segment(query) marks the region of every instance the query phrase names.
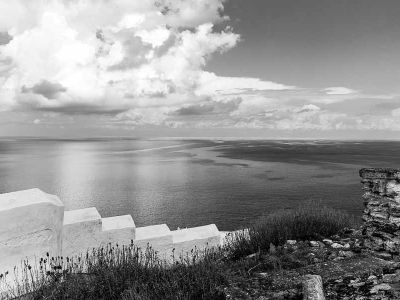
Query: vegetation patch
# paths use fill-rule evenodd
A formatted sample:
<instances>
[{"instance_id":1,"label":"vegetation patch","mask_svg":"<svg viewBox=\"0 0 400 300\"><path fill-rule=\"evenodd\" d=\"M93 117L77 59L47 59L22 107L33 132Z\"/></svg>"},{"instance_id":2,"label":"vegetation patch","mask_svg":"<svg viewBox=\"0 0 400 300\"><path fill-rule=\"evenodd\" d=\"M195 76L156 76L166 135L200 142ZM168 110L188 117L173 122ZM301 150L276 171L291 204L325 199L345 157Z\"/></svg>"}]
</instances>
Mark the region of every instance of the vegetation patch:
<instances>
[{"instance_id":1,"label":"vegetation patch","mask_svg":"<svg viewBox=\"0 0 400 300\"><path fill-rule=\"evenodd\" d=\"M184 256L177 257L173 255L168 263L158 257L158 253L149 246L145 249L138 248L132 244L127 246L111 246L95 249L91 252L79 257L69 258L47 256L32 266L27 262L24 263L14 292L7 295L8 299L23 295L25 299L115 299L130 300L171 299L257 299L262 296L268 299L301 299L301 278L308 272L321 275L329 282L334 282L336 274L331 272L348 264L343 261L354 261L362 256L360 248L359 231L345 229L356 223L352 217L343 212L313 203L308 203L292 210L284 210L260 218L248 229L230 235L223 247L200 251L196 249ZM333 287L328 285L330 295L338 295ZM330 236L332 240L322 240Z\"/></svg>"},{"instance_id":2,"label":"vegetation patch","mask_svg":"<svg viewBox=\"0 0 400 300\"><path fill-rule=\"evenodd\" d=\"M236 232L232 235L228 246L230 255L234 260L250 254L259 252L268 252L272 246L282 245L288 240L319 240L333 235L346 228L350 228L357 225L356 218L342 211L325 206L316 201L311 201L303 204L294 209L286 210L280 210L260 218L246 230Z\"/></svg>"}]
</instances>

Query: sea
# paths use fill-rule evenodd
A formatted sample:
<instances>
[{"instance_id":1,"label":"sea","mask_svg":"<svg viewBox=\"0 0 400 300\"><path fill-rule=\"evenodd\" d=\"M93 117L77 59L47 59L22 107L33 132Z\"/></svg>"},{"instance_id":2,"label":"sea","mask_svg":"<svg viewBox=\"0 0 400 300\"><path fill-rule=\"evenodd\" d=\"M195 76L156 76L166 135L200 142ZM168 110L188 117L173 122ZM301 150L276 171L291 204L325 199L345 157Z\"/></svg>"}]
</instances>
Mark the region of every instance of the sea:
<instances>
[{"instance_id":1,"label":"sea","mask_svg":"<svg viewBox=\"0 0 400 300\"><path fill-rule=\"evenodd\" d=\"M261 216L282 209L289 209L310 201L346 211L350 214L361 216L363 208L362 191L358 171L364 167L400 167L400 141L338 141L316 140L221 140L159 139L103 138L81 139L11 138L0 138L0 193L36 188L60 197L67 210L96 207L103 217L131 214L137 227L165 223L172 229L197 226L215 223L222 230L232 230L247 226Z\"/></svg>"}]
</instances>

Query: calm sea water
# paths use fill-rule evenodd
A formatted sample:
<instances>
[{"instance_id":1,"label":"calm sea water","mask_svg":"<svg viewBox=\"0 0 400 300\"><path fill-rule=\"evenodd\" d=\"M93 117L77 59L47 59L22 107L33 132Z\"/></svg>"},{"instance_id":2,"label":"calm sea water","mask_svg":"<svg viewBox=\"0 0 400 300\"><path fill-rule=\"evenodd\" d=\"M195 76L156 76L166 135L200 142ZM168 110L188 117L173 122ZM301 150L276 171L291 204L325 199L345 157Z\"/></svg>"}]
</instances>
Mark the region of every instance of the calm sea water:
<instances>
[{"instance_id":1,"label":"calm sea water","mask_svg":"<svg viewBox=\"0 0 400 300\"><path fill-rule=\"evenodd\" d=\"M344 209L351 213L360 215L362 210L361 188L358 170L363 167L400 167L400 142L258 141L204 141L104 139L79 140L25 139L0 139L0 193L36 187L59 196L68 210L95 206L104 217L131 213L137 226L167 223L171 229L216 223L221 230L231 230L247 224L262 214L283 208L289 208L309 199L316 199L333 207Z\"/></svg>"}]
</instances>

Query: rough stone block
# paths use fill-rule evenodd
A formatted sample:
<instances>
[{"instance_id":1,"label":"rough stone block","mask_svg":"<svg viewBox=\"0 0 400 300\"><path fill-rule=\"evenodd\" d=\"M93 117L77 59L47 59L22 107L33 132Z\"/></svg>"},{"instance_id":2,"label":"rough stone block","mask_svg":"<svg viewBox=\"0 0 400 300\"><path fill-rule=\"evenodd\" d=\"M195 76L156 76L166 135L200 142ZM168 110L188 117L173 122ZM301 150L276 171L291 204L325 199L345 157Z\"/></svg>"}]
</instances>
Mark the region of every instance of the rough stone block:
<instances>
[{"instance_id":1,"label":"rough stone block","mask_svg":"<svg viewBox=\"0 0 400 300\"><path fill-rule=\"evenodd\" d=\"M400 194L400 183L396 180L391 180L386 183L386 188L388 195L393 195L395 196Z\"/></svg>"},{"instance_id":2,"label":"rough stone block","mask_svg":"<svg viewBox=\"0 0 400 300\"><path fill-rule=\"evenodd\" d=\"M65 211L64 215L63 238L63 256L69 256L69 257L85 253L85 252L101 245L102 239L101 232L102 234L102 224L101 217L96 208L89 208L69 211Z\"/></svg>"},{"instance_id":3,"label":"rough stone block","mask_svg":"<svg viewBox=\"0 0 400 300\"><path fill-rule=\"evenodd\" d=\"M371 190L372 192L383 196L384 195L386 195L386 182L382 180L375 180L374 179L372 188Z\"/></svg>"},{"instance_id":4,"label":"rough stone block","mask_svg":"<svg viewBox=\"0 0 400 300\"><path fill-rule=\"evenodd\" d=\"M305 275L302 283L303 297L304 300L326 300L323 289L323 284L321 276L317 275L313 275L309 274L310 275Z\"/></svg>"},{"instance_id":5,"label":"rough stone block","mask_svg":"<svg viewBox=\"0 0 400 300\"><path fill-rule=\"evenodd\" d=\"M399 217L389 216L389 222L398 226L400 226L400 219Z\"/></svg>"},{"instance_id":6,"label":"rough stone block","mask_svg":"<svg viewBox=\"0 0 400 300\"><path fill-rule=\"evenodd\" d=\"M366 179L399 179L400 177L400 170L396 169L388 168L362 168L359 173L361 178Z\"/></svg>"},{"instance_id":7,"label":"rough stone block","mask_svg":"<svg viewBox=\"0 0 400 300\"><path fill-rule=\"evenodd\" d=\"M106 218L102 218L102 245L105 245L109 243L114 244L116 243L120 245L130 245L131 241L135 239L136 227L131 215L125 215L119 216Z\"/></svg>"},{"instance_id":8,"label":"rough stone block","mask_svg":"<svg viewBox=\"0 0 400 300\"><path fill-rule=\"evenodd\" d=\"M384 249L389 252L393 254L395 254L399 253L400 247L399 240L388 240L384 242Z\"/></svg>"},{"instance_id":9,"label":"rough stone block","mask_svg":"<svg viewBox=\"0 0 400 300\"><path fill-rule=\"evenodd\" d=\"M63 220L64 206L57 196L48 194L38 189L27 190L2 194L0 196L0 273L5 270L16 265L20 265L21 259L27 258L30 260L43 256L48 252L55 256L60 255L61 245L61 236Z\"/></svg>"},{"instance_id":10,"label":"rough stone block","mask_svg":"<svg viewBox=\"0 0 400 300\"><path fill-rule=\"evenodd\" d=\"M389 212L383 211L370 211L370 213L369 213L371 217L373 217L374 220L387 220L389 216L388 213Z\"/></svg>"}]
</instances>

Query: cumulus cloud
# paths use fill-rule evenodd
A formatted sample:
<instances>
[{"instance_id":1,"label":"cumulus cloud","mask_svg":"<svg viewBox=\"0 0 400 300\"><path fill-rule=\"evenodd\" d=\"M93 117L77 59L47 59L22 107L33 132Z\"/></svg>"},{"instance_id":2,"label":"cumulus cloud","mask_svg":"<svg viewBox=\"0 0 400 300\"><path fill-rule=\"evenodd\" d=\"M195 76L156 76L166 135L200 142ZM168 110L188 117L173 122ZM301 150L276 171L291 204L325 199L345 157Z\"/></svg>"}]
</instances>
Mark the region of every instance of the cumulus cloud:
<instances>
[{"instance_id":1,"label":"cumulus cloud","mask_svg":"<svg viewBox=\"0 0 400 300\"><path fill-rule=\"evenodd\" d=\"M213 73L204 71L207 62L213 54L228 51L239 42L240 37L228 27L217 32L213 25L229 19L223 13L223 0L157 0L133 1L125 0L105 1L85 0L77 1L55 0L12 1L0 0L1 19L0 26L0 110L18 109L27 110L51 111L68 114L120 114L124 112L122 119L132 118L137 123L144 122L158 123L175 111L190 111L190 106L213 110L217 108L202 104L205 99L212 98L216 101L226 102L231 100L224 98L217 98L218 94L229 94L240 93L246 90L277 90L289 88L283 85L252 78L221 77Z\"/></svg>"},{"instance_id":2,"label":"cumulus cloud","mask_svg":"<svg viewBox=\"0 0 400 300\"><path fill-rule=\"evenodd\" d=\"M29 123L50 124L49 117L59 121L71 122L71 115L76 118L88 118L109 127L132 127L150 125L176 127L224 127L269 128L286 130L305 129L331 129L377 127L394 124L400 114L396 106L385 110L387 121L368 121L367 117L355 117L356 113L340 108L343 102L369 97L348 87L329 87L325 89L307 89L255 78L222 76L206 70L207 63L215 55L231 50L240 42L240 37L225 23L230 18L224 14L224 0L145 0L141 1L123 0L104 1L94 0L0 0L0 111L30 111L34 117L29 118Z\"/></svg>"},{"instance_id":3,"label":"cumulus cloud","mask_svg":"<svg viewBox=\"0 0 400 300\"><path fill-rule=\"evenodd\" d=\"M0 8L2 15L0 22L0 110L32 108L39 110L73 113L81 106L86 113L93 106L93 112L110 112L151 107L155 108L173 105L183 105L204 98L196 90L203 90L202 81L205 66L209 58L215 53L221 53L235 47L240 37L227 27L221 31L215 31L213 25L228 19L223 14L223 0L138 1L116 0L112 2L88 0L76 1L54 0L12 1L0 0Z\"/></svg>"}]
</instances>

